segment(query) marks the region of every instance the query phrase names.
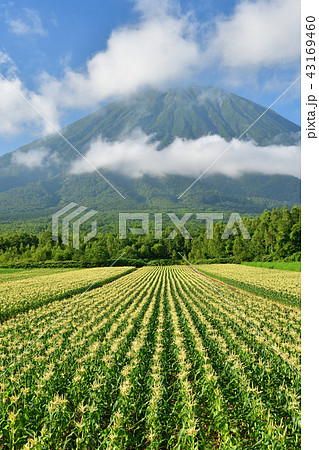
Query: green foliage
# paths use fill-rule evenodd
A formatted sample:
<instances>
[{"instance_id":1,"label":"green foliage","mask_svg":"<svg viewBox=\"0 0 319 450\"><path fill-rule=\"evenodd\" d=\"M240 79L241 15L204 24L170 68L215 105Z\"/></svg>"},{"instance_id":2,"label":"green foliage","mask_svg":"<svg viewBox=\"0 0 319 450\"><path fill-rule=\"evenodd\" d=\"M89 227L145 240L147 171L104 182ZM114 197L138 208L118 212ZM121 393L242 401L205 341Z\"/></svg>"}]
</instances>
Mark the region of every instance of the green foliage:
<instances>
[{"instance_id":1,"label":"green foliage","mask_svg":"<svg viewBox=\"0 0 319 450\"><path fill-rule=\"evenodd\" d=\"M1 355L2 369L0 413L1 420L0 441L2 448L73 449L226 449L252 449L295 450L300 448L300 315L298 310L270 302L262 302L223 286L219 288L227 302L198 274L186 267L160 268L140 269L83 297L69 309L70 299L39 307L29 313L23 313L1 325Z\"/></svg>"},{"instance_id":2,"label":"green foliage","mask_svg":"<svg viewBox=\"0 0 319 450\"><path fill-rule=\"evenodd\" d=\"M264 262L260 262L254 261L252 262L243 262L242 264L244 265L257 267L261 267L280 270L287 270L297 272L301 272L301 262L299 261L294 261L288 262L284 261Z\"/></svg>"},{"instance_id":3,"label":"green foliage","mask_svg":"<svg viewBox=\"0 0 319 450\"><path fill-rule=\"evenodd\" d=\"M34 233L45 229L50 223L52 214L56 212L71 201L99 211L98 217L99 231L105 232L116 231L118 224L118 213L123 211L138 212L174 212L181 215L187 212L223 212L226 216L231 212L237 212L248 217L259 215L266 209L282 208L285 203L290 208L300 203L300 180L292 176L276 175L263 175L247 174L235 179L216 174L207 177L194 185L191 195L185 195L178 201L178 196L189 186L193 179L179 176L170 176L158 178L145 176L135 180L104 172L105 176L122 192L126 199L119 202L118 194L105 184L104 180L95 174L86 174L71 177L66 176L52 180L50 188L51 196L41 194L48 188L43 185L30 183L26 186L2 192L0 186L0 227L1 233L10 232L14 229ZM164 225L169 224L169 219L164 215Z\"/></svg>"},{"instance_id":4,"label":"green foliage","mask_svg":"<svg viewBox=\"0 0 319 450\"><path fill-rule=\"evenodd\" d=\"M120 202L117 194L96 173L72 176L69 172L71 162L77 157L66 142L56 135L51 135L18 149L22 152L37 148L50 148L59 157L47 167L32 169L13 163L10 153L0 158L0 212L1 230L10 231L23 227L24 231L39 232L41 227L49 222L51 215L70 201L95 209L100 212L99 223L105 227L101 231L115 231L118 211L171 211L182 212L198 210L227 212L235 211L241 214L252 215L260 214L264 209L281 208L285 203L289 208L300 203L300 180L291 176L247 174L235 179L216 174L201 180L192 188L192 193L178 200L179 194L185 190L193 180L187 177L171 176L156 178L147 176L137 179L133 179L105 171L105 175L124 195L126 199ZM87 151L90 142L100 136L111 141L115 141L138 128L160 142L158 147L163 148L177 137L185 139L197 139L203 136L217 134L228 140L238 136L265 111L263 107L238 96L214 87L172 88L166 92L148 90L126 102L111 103L104 108L66 127L63 131L64 136L83 154ZM247 132L244 137L262 145L278 143L291 145L298 137L299 127L269 109Z\"/></svg>"},{"instance_id":5,"label":"green foliage","mask_svg":"<svg viewBox=\"0 0 319 450\"><path fill-rule=\"evenodd\" d=\"M301 248L300 239L301 228L300 223L300 207L293 207L291 211L284 207L281 211L278 207L270 212L265 210L260 217L251 219L245 218L243 220L251 236L251 240L245 240L240 232L226 240L221 238L225 228L225 223L219 222L214 223L213 239L206 239L206 231L203 227L192 230L193 239L186 240L179 232L175 239L167 239L173 229L170 225L164 230L162 239L156 239L153 231L148 235L138 235L128 234L127 239L119 239L117 233L111 232L105 234L101 233L87 243L81 245L79 250L66 246L61 243L52 241L50 229L37 235L30 235L26 233L0 236L0 266L5 267L83 267L106 266L110 264L124 252L119 261L119 265L132 265L139 267L153 261L180 261L179 253L183 254L192 262L226 262L239 263L243 261L262 261L266 262L281 261L300 261L300 252Z\"/></svg>"}]
</instances>

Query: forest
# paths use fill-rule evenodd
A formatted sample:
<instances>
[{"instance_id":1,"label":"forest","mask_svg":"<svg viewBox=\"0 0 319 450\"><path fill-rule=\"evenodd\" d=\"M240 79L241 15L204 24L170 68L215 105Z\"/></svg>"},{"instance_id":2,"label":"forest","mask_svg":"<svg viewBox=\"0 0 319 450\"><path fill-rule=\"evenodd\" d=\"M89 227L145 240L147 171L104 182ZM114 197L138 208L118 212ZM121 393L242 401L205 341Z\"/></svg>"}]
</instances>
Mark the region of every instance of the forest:
<instances>
[{"instance_id":1,"label":"forest","mask_svg":"<svg viewBox=\"0 0 319 450\"><path fill-rule=\"evenodd\" d=\"M149 264L175 264L181 262L181 254L192 262L222 263L226 262L239 263L245 261L300 261L301 247L301 208L296 205L289 210L287 207L265 210L259 217L242 219L252 239L244 239L239 229L237 235L233 235L226 239L221 239L227 223L221 222L214 223L212 240L206 238L206 228L192 230L193 239L185 239L179 232L173 240L167 238L173 230L173 226L167 226L163 233L162 239L156 239L152 231L147 235L136 235L129 233L126 239L119 239L118 233L113 232L105 233L98 233L96 237L86 243L82 242L78 250L52 240L51 228L39 234L17 233L12 234L8 233L0 235L0 266L5 267L84 267L105 266L110 264L123 254L117 265L129 265L141 266Z\"/></svg>"}]
</instances>

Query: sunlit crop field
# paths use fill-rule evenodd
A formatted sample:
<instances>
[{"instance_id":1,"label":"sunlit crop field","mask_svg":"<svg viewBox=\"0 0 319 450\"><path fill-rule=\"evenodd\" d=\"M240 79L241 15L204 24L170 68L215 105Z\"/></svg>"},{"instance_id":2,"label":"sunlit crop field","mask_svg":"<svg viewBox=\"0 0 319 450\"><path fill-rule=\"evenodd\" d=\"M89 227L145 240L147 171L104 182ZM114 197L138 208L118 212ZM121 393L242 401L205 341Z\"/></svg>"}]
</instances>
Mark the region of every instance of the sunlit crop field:
<instances>
[{"instance_id":1,"label":"sunlit crop field","mask_svg":"<svg viewBox=\"0 0 319 450\"><path fill-rule=\"evenodd\" d=\"M9 274L1 275L0 280L0 296L1 300L0 307L0 321L7 319L19 313L33 309L55 300L60 299L65 295L71 291L75 294L88 287L95 281L98 283L105 282L123 274L132 271L134 268L126 267L114 267L110 268L100 268L76 270L47 269L33 270L29 272L25 271Z\"/></svg>"},{"instance_id":2,"label":"sunlit crop field","mask_svg":"<svg viewBox=\"0 0 319 450\"><path fill-rule=\"evenodd\" d=\"M231 284L252 292L283 303L300 306L301 288L301 272L296 272L240 265L228 264L214 264L212 265L202 265L196 266L198 270Z\"/></svg>"},{"instance_id":3,"label":"sunlit crop field","mask_svg":"<svg viewBox=\"0 0 319 450\"><path fill-rule=\"evenodd\" d=\"M171 267L144 267L78 297L59 300L17 314L0 325L0 448L9 449L31 448L40 449L288 449L300 449L300 309L236 290L215 282L185 266ZM69 271L63 276L72 284ZM39 282L35 275L34 286Z\"/></svg>"}]
</instances>

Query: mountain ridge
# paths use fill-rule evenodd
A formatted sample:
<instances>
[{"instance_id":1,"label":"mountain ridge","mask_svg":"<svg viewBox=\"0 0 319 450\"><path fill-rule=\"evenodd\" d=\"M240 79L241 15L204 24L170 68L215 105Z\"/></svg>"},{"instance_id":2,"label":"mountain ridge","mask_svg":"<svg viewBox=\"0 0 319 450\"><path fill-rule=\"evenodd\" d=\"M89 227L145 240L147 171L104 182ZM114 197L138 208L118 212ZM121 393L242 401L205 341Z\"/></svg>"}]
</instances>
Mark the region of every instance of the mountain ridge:
<instances>
[{"instance_id":1,"label":"mountain ridge","mask_svg":"<svg viewBox=\"0 0 319 450\"><path fill-rule=\"evenodd\" d=\"M81 153L85 154L91 141L99 136L103 139L115 141L139 129L159 143L159 150L163 149L177 137L190 140L213 134L217 134L228 141L241 135L261 115L263 116L242 136L242 140L254 140L260 147L274 144L291 145L299 140L300 127L271 110L220 88L212 87L191 87L187 88L172 88L165 92L148 89L125 100L111 103L97 111L65 127L62 131L65 136ZM26 217L47 215L52 208L57 208L69 201L77 201L89 207L95 207L90 196L85 194L95 182L96 174L76 176L68 174L70 165L78 156L60 136L50 135L19 148L15 151L0 157L0 218L11 217ZM289 176L264 176L253 174L236 180L223 177L210 176L193 191L193 205L205 209L223 208L229 210L235 208L237 202L242 212L245 204L250 213L259 212L262 207L279 206L286 202L289 205L300 204L300 180ZM178 204L174 201L170 201L169 188L172 192L171 198L181 193L173 187L178 184L182 190L187 187L191 181L189 177L163 177L159 180L149 177L138 180L128 180L118 174L113 174L103 171L119 189L123 188L131 202L124 205L128 210L131 206L133 210L156 207L168 208L190 207L190 202L186 199ZM49 153L42 166L34 168L15 163L17 155L40 149L44 149ZM105 201L105 212L108 206L119 209L116 198L117 194L108 187L98 191L96 203L100 205ZM276 180L279 193L268 193L272 180ZM31 209L28 214L25 207L29 202ZM228 191L227 184L233 186L231 194ZM220 180L220 189L216 183L216 179ZM211 198L210 189L215 193ZM161 192L165 194L161 201ZM213 201L218 197L220 193L219 201ZM15 200L10 204L10 197ZM14 203L17 208L13 212Z\"/></svg>"}]
</instances>

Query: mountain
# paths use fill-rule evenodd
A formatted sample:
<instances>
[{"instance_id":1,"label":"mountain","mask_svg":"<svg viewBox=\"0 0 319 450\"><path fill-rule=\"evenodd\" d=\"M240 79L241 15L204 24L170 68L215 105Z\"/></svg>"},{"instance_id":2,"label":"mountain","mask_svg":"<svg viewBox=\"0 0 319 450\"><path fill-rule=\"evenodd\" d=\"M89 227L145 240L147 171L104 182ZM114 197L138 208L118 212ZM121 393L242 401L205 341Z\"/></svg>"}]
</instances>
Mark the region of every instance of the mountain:
<instances>
[{"instance_id":1,"label":"mountain","mask_svg":"<svg viewBox=\"0 0 319 450\"><path fill-rule=\"evenodd\" d=\"M147 176L137 179L131 179L115 173L102 172L126 196L123 202L98 174L70 175L70 164L79 157L59 135L50 135L22 147L0 158L0 220L37 220L41 217L47 217L62 206L72 201L99 210L104 218L114 216L116 211L144 210L183 210L191 207L199 210L228 211L235 210L240 213L257 214L267 207L298 204L300 200L300 180L291 176L247 174L237 178L231 178L221 175L211 175L197 183L192 190L178 202L177 197L194 180L190 177L168 176L157 178ZM222 89L213 87L190 87L186 88L174 88L164 92L148 89L128 99L111 103L99 110L67 126L61 131L70 143L83 154L88 150L90 142L99 136L110 141L116 141L138 129L158 142L158 150L163 149L177 138L194 139L209 135L218 135L228 141L243 134L241 140L252 140L260 146L266 147L271 144L292 145L299 139L300 127L271 110L265 112L266 108ZM40 164L27 159L31 152L41 152ZM246 130L262 113L266 113L244 134Z\"/></svg>"},{"instance_id":2,"label":"mountain","mask_svg":"<svg viewBox=\"0 0 319 450\"><path fill-rule=\"evenodd\" d=\"M155 135L163 148L177 137L189 139L194 139L211 134L217 134L229 140L234 137L238 137L258 117L264 112L265 108L248 100L219 88L209 87L173 88L163 93L151 89L124 102L111 103L102 109L72 124L65 129L65 133L75 142L78 147L82 147L98 134L112 141L119 139L123 133L127 134L139 127L146 135ZM293 139L292 133L297 133L301 128L272 111L270 111L245 134L244 138L253 140L260 145L265 145L282 140L282 144L290 144Z\"/></svg>"}]
</instances>

